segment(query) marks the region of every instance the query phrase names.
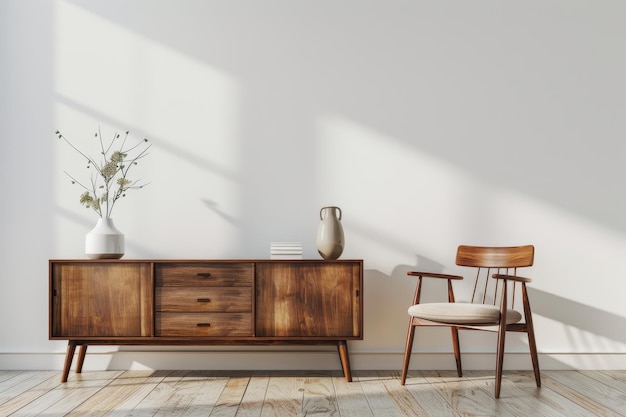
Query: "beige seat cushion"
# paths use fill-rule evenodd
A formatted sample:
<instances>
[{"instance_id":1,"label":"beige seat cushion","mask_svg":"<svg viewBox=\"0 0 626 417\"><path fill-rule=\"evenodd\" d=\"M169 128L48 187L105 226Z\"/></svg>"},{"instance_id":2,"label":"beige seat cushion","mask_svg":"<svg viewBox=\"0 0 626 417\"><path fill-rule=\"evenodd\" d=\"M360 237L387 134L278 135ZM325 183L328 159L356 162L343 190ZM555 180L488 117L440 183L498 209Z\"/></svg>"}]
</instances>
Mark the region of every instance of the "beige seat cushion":
<instances>
[{"instance_id":1,"label":"beige seat cushion","mask_svg":"<svg viewBox=\"0 0 626 417\"><path fill-rule=\"evenodd\" d=\"M500 310L498 306L468 303L425 303L411 306L408 310L409 315L415 317L437 322L453 324L474 324L478 325L497 324L500 316ZM511 324L519 322L522 316L517 310L508 310L507 315L507 324Z\"/></svg>"}]
</instances>

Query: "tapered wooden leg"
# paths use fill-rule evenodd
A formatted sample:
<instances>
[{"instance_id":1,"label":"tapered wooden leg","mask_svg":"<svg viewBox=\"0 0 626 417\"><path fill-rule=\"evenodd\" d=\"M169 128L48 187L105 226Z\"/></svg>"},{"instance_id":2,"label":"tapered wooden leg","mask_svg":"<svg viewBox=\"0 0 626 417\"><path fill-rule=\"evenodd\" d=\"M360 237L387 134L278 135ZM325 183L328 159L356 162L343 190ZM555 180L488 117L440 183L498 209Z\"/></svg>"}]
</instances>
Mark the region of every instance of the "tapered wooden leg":
<instances>
[{"instance_id":1,"label":"tapered wooden leg","mask_svg":"<svg viewBox=\"0 0 626 417\"><path fill-rule=\"evenodd\" d=\"M533 328L531 323L528 328L528 333L529 345L534 374L536 382L537 387L541 387L541 380L540 371L539 367L538 354L535 341Z\"/></svg>"},{"instance_id":2,"label":"tapered wooden leg","mask_svg":"<svg viewBox=\"0 0 626 417\"><path fill-rule=\"evenodd\" d=\"M340 340L337 345L341 363L345 378L347 382L352 382L352 378L350 365L348 352L347 343L345 340Z\"/></svg>"},{"instance_id":3,"label":"tapered wooden leg","mask_svg":"<svg viewBox=\"0 0 626 417\"><path fill-rule=\"evenodd\" d=\"M62 383L67 382L71 365L75 351L76 347L76 343L72 341L69 341L68 344L65 360L63 372L61 381Z\"/></svg>"},{"instance_id":4,"label":"tapered wooden leg","mask_svg":"<svg viewBox=\"0 0 626 417\"><path fill-rule=\"evenodd\" d=\"M537 387L541 387L541 379L539 366L538 355L535 339L533 322L532 319L532 315L528 298L525 285L523 285L522 288L523 293L522 294L523 298L526 327L529 343L529 348Z\"/></svg>"},{"instance_id":5,"label":"tapered wooden leg","mask_svg":"<svg viewBox=\"0 0 626 417\"><path fill-rule=\"evenodd\" d=\"M459 339L458 327L451 327L452 340L453 344L453 348L455 357L457 372L458 376L462 378L462 370L461 357Z\"/></svg>"},{"instance_id":6,"label":"tapered wooden leg","mask_svg":"<svg viewBox=\"0 0 626 417\"><path fill-rule=\"evenodd\" d=\"M415 326L413 324L413 318L410 318L407 333L407 337L405 346L405 350L403 364L401 379L401 385L405 385L406 380L408 372L409 365L412 349L414 337L415 330Z\"/></svg>"},{"instance_id":7,"label":"tapered wooden leg","mask_svg":"<svg viewBox=\"0 0 626 417\"><path fill-rule=\"evenodd\" d=\"M85 345L81 345L79 351L78 360L76 368L76 373L81 373L87 350L88 345L84 344Z\"/></svg>"},{"instance_id":8,"label":"tapered wooden leg","mask_svg":"<svg viewBox=\"0 0 626 417\"><path fill-rule=\"evenodd\" d=\"M499 327L498 335L497 356L496 367L495 390L495 398L499 398L500 394L501 385L503 369L503 362L505 342L506 328L506 319L505 317L501 319L501 323Z\"/></svg>"}]
</instances>

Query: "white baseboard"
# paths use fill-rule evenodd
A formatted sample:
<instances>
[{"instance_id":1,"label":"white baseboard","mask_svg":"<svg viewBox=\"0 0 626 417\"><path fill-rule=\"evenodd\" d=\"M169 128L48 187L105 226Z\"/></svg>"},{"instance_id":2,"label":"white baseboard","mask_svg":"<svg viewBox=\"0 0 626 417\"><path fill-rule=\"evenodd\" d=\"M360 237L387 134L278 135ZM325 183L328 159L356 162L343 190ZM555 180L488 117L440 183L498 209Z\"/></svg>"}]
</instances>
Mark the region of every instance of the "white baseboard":
<instances>
[{"instance_id":1,"label":"white baseboard","mask_svg":"<svg viewBox=\"0 0 626 417\"><path fill-rule=\"evenodd\" d=\"M257 347L240 349L233 347L217 349L204 349L129 347L116 348L95 346L89 348L83 370L132 370L143 369L166 370L189 370L193 369L220 370L326 370L341 369L337 350L333 348L326 349L314 348L263 349ZM566 370L570 369L589 370L626 370L626 353L540 353L540 369L545 370ZM61 370L64 366L65 352L53 353L0 353L0 370ZM362 352L354 351L349 353L352 370L399 370L402 364L403 356L402 352ZM410 368L416 370L455 370L455 365L452 353L413 353ZM495 355L491 353L465 353L462 358L464 370L491 370L495 368ZM505 353L504 369L523 370L532 369L529 354L525 353Z\"/></svg>"}]
</instances>

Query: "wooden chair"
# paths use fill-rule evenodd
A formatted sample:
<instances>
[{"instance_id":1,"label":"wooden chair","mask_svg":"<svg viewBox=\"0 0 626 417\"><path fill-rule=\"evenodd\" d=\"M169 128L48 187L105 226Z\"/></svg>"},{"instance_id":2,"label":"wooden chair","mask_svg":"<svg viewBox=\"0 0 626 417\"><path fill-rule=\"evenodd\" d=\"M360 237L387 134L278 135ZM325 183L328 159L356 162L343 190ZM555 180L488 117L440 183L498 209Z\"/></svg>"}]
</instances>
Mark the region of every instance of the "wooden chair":
<instances>
[{"instance_id":1,"label":"wooden chair","mask_svg":"<svg viewBox=\"0 0 626 417\"><path fill-rule=\"evenodd\" d=\"M532 266L534 258L534 245L510 247L482 247L461 245L457 248L456 265L476 268L476 275L471 302L455 302L452 280L462 280L463 276L435 273L410 271L407 275L418 277L413 304L408 310L410 317L401 380L403 386L406 381L416 326L442 326L451 328L453 346L458 376L462 376L461 358L458 329L465 329L498 332L497 345L495 387L495 398L499 398L501 385L506 331L523 332L527 333L531 358L537 387L541 386L540 373L531 312L526 286L531 279L517 276L517 268ZM448 303L420 303L423 278L447 279ZM521 287L522 314L515 309L515 289Z\"/></svg>"}]
</instances>

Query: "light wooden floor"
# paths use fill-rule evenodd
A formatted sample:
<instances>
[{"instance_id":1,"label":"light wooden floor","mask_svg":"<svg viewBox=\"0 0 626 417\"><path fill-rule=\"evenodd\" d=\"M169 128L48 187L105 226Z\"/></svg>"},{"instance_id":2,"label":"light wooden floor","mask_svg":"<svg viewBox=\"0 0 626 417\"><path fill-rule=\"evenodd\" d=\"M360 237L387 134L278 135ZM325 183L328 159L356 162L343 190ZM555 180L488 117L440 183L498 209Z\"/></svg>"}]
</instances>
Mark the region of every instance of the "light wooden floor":
<instances>
[{"instance_id":1,"label":"light wooden floor","mask_svg":"<svg viewBox=\"0 0 626 417\"><path fill-rule=\"evenodd\" d=\"M503 381L501 399L493 399L493 375L485 372L469 372L462 378L456 378L454 372L411 372L406 386L400 386L398 371L354 371L354 382L348 384L339 372L234 372L188 371L116 371L72 373L67 383L60 384L60 372L0 371L0 416L289 416L351 416L356 417L377 416L568 416L626 416L626 371L548 371L542 373L543 388L537 389L531 372L506 372Z\"/></svg>"}]
</instances>

